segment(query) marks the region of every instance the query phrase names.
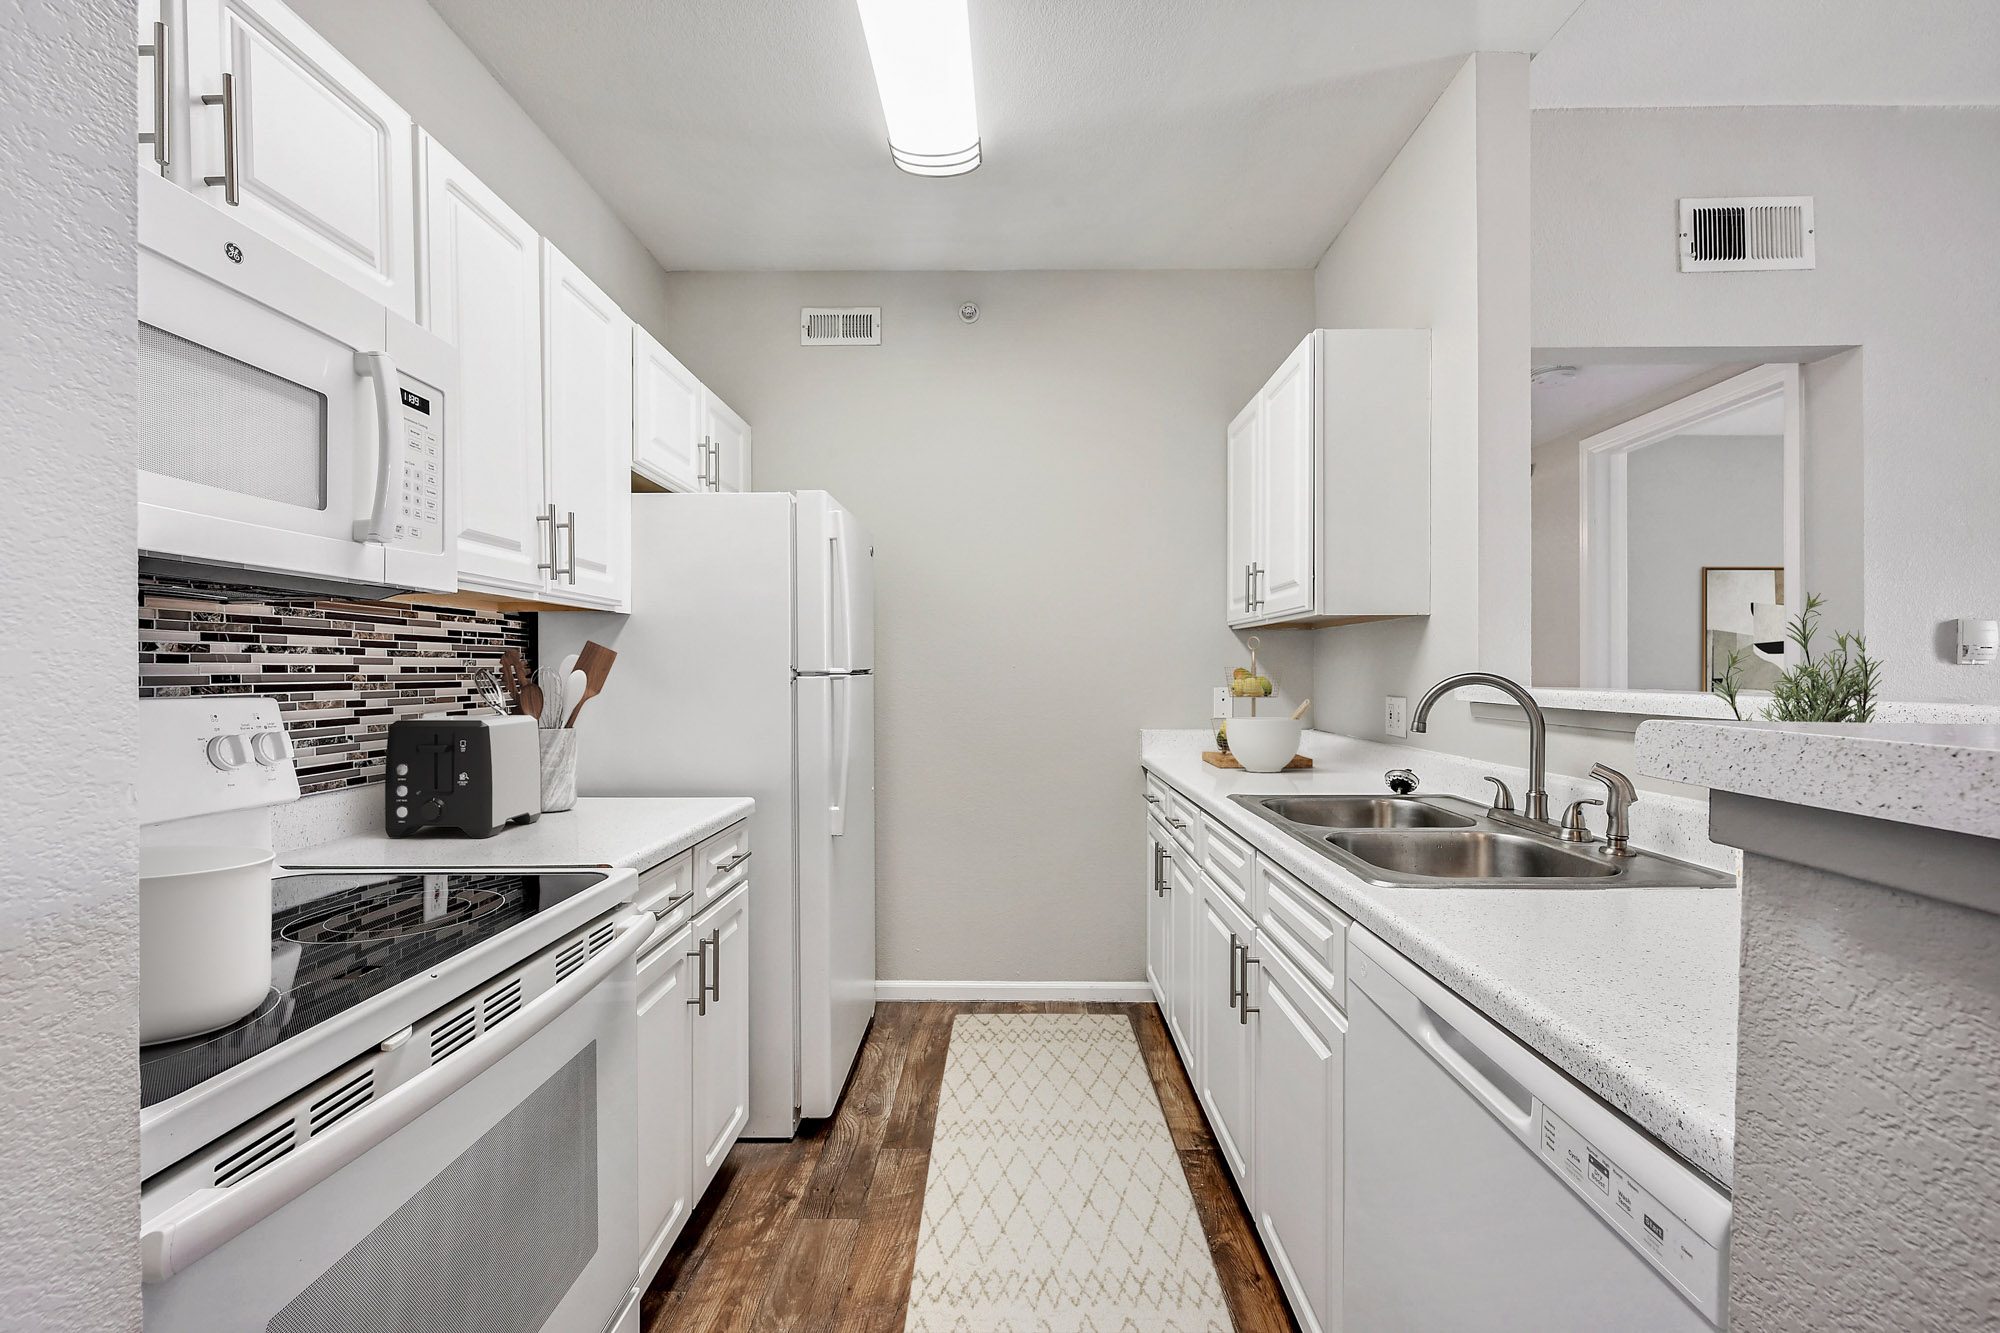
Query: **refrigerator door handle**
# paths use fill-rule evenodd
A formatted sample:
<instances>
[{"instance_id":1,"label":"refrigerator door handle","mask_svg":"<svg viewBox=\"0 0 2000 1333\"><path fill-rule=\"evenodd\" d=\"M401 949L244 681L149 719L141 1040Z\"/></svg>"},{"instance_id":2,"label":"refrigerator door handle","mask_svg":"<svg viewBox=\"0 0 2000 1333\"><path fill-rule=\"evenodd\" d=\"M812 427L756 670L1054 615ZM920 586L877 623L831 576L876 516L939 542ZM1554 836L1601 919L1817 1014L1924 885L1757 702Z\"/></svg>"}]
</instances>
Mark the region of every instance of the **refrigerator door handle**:
<instances>
[{"instance_id":1,"label":"refrigerator door handle","mask_svg":"<svg viewBox=\"0 0 2000 1333\"><path fill-rule=\"evenodd\" d=\"M829 633L829 667L836 670L850 669L854 663L852 575L849 558L849 542L842 512L836 508L829 515L830 531L829 540L834 558L831 590L833 599L838 603L838 629Z\"/></svg>"},{"instance_id":2,"label":"refrigerator door handle","mask_svg":"<svg viewBox=\"0 0 2000 1333\"><path fill-rule=\"evenodd\" d=\"M838 733L834 750L832 779L833 799L829 807L828 830L831 837L844 836L854 725L854 680L846 676L832 676L829 686L839 693L841 699L836 726Z\"/></svg>"}]
</instances>

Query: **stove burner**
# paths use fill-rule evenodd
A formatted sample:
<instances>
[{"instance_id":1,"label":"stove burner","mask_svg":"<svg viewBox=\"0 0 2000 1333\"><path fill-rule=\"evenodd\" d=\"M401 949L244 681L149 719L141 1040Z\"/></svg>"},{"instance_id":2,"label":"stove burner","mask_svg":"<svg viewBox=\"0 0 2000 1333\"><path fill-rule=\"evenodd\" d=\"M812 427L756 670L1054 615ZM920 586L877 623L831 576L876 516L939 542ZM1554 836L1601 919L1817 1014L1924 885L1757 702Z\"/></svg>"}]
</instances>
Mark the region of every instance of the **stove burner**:
<instances>
[{"instance_id":1,"label":"stove burner","mask_svg":"<svg viewBox=\"0 0 2000 1333\"><path fill-rule=\"evenodd\" d=\"M344 943L412 936L474 922L499 910L507 901L501 893L477 887L451 891L445 911L431 920L424 920L425 893L420 888L344 905L324 914L295 922L283 929L282 936L306 944Z\"/></svg>"}]
</instances>

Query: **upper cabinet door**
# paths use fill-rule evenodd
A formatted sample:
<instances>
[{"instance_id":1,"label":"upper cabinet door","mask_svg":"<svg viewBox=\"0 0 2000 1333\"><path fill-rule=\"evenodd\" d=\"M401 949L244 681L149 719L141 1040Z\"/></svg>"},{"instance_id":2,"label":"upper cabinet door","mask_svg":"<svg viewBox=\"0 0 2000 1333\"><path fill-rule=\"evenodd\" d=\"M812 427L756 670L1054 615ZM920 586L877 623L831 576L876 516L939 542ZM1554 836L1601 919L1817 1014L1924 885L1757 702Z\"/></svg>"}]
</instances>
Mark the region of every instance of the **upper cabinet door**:
<instances>
[{"instance_id":1,"label":"upper cabinet door","mask_svg":"<svg viewBox=\"0 0 2000 1333\"><path fill-rule=\"evenodd\" d=\"M631 470L656 484L681 493L707 488L706 391L700 381L643 328L634 327L632 337L633 412Z\"/></svg>"},{"instance_id":2,"label":"upper cabinet door","mask_svg":"<svg viewBox=\"0 0 2000 1333\"><path fill-rule=\"evenodd\" d=\"M1228 427L1226 453L1227 498L1225 579L1227 588L1227 621L1233 625L1251 621L1255 596L1253 585L1256 559L1257 487L1259 400L1253 399Z\"/></svg>"},{"instance_id":3,"label":"upper cabinet door","mask_svg":"<svg viewBox=\"0 0 2000 1333\"><path fill-rule=\"evenodd\" d=\"M1317 398L1315 390L1316 339L1310 337L1299 346L1266 385L1260 396L1262 474L1256 487L1258 522L1254 615L1259 621L1311 612L1313 605L1317 433Z\"/></svg>"},{"instance_id":4,"label":"upper cabinet door","mask_svg":"<svg viewBox=\"0 0 2000 1333\"><path fill-rule=\"evenodd\" d=\"M710 489L727 492L741 492L751 490L752 466L752 436L750 424L712 393L707 393L704 432L710 448Z\"/></svg>"},{"instance_id":5,"label":"upper cabinet door","mask_svg":"<svg viewBox=\"0 0 2000 1333\"><path fill-rule=\"evenodd\" d=\"M191 185L219 205L239 210L246 223L371 295L405 319L417 316L411 118L287 8L270 0L186 0L188 92L192 101L190 144Z\"/></svg>"},{"instance_id":6,"label":"upper cabinet door","mask_svg":"<svg viewBox=\"0 0 2000 1333\"><path fill-rule=\"evenodd\" d=\"M541 382L539 237L525 222L428 135L420 135L426 222L423 240L424 324L459 348L460 372L453 445L460 497L459 573L462 586L539 595L546 588L552 536L547 518Z\"/></svg>"},{"instance_id":7,"label":"upper cabinet door","mask_svg":"<svg viewBox=\"0 0 2000 1333\"><path fill-rule=\"evenodd\" d=\"M622 611L630 608L631 321L619 307L544 238L542 244L544 396L551 500L558 512L558 567L550 595L554 598Z\"/></svg>"}]
</instances>

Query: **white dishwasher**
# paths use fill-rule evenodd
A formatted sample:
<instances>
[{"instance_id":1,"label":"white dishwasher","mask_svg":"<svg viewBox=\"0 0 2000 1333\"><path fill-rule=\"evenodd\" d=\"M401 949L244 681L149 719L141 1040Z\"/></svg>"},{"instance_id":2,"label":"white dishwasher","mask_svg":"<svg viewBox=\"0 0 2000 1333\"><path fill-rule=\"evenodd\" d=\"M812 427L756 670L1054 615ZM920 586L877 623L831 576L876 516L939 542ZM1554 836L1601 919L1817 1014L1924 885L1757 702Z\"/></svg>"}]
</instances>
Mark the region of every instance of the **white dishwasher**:
<instances>
[{"instance_id":1,"label":"white dishwasher","mask_svg":"<svg viewBox=\"0 0 2000 1333\"><path fill-rule=\"evenodd\" d=\"M1379 939L1357 927L1349 931L1345 1103L1346 1224L1344 1322L1347 1333L1529 1333L1702 1333L1726 1326L1729 1197Z\"/></svg>"}]
</instances>

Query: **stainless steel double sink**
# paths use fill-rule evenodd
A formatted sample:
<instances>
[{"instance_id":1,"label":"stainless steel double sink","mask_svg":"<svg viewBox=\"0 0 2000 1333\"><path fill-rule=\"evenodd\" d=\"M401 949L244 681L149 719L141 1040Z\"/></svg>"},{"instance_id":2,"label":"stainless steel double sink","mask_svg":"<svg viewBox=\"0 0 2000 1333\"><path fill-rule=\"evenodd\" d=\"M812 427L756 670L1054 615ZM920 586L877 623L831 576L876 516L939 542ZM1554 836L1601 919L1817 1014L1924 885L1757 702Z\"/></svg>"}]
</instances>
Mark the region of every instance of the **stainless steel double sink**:
<instances>
[{"instance_id":1,"label":"stainless steel double sink","mask_svg":"<svg viewBox=\"0 0 2000 1333\"><path fill-rule=\"evenodd\" d=\"M1733 878L1684 862L1642 851L1618 858L1603 854L1600 843L1574 844L1493 818L1475 803L1441 796L1318 795L1236 796L1231 797L1319 854L1366 881L1380 886L1549 888L1570 889L1617 887L1714 887L1733 883Z\"/></svg>"}]
</instances>

